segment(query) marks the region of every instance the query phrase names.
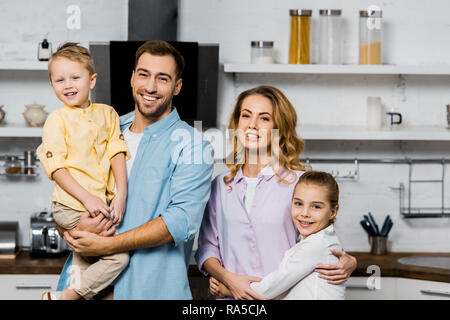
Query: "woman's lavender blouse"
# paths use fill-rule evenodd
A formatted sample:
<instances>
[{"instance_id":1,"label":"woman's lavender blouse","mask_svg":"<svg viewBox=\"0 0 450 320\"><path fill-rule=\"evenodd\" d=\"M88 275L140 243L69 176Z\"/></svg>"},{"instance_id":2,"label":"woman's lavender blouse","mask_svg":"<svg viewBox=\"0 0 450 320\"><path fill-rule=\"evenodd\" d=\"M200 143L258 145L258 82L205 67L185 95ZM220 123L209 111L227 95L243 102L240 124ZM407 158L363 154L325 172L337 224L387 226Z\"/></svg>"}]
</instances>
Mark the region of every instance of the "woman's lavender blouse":
<instances>
[{"instance_id":1,"label":"woman's lavender blouse","mask_svg":"<svg viewBox=\"0 0 450 320\"><path fill-rule=\"evenodd\" d=\"M223 183L223 178L228 172L219 175L212 182L211 194L204 215L198 239L198 249L195 256L200 271L207 274L202 267L205 260L212 257L217 258L228 271L239 274L262 277L275 270L281 261L286 251L296 243L298 234L291 217L291 205L294 188L298 179L303 172L294 170L285 180L295 182L288 184L279 181L272 168L269 166L262 169L258 175L258 181L252 207L249 213L245 207L245 196L247 184L240 169L231 183L231 190Z\"/></svg>"}]
</instances>

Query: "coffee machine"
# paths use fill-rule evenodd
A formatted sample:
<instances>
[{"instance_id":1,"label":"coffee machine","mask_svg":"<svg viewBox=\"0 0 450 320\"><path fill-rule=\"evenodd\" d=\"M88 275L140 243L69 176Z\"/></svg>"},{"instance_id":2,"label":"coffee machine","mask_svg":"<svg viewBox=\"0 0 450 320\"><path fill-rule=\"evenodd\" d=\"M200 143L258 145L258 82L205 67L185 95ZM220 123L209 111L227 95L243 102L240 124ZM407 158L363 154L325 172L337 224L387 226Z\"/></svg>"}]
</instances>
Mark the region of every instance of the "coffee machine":
<instances>
[{"instance_id":1,"label":"coffee machine","mask_svg":"<svg viewBox=\"0 0 450 320\"><path fill-rule=\"evenodd\" d=\"M66 253L68 247L63 238L61 238L56 228L56 224L53 217L52 213L44 211L35 214L31 217L30 222L31 250L30 255L35 256L59 256Z\"/></svg>"}]
</instances>

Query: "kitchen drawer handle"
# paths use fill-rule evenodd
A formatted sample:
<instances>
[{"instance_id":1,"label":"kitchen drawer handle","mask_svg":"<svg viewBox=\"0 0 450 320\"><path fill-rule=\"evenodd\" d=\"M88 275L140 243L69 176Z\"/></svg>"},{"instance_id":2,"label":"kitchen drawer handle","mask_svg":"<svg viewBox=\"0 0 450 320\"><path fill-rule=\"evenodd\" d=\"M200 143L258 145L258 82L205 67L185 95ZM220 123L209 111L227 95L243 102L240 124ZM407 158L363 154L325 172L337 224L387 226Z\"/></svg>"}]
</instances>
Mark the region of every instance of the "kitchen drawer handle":
<instances>
[{"instance_id":1,"label":"kitchen drawer handle","mask_svg":"<svg viewBox=\"0 0 450 320\"><path fill-rule=\"evenodd\" d=\"M429 294L440 295L450 297L450 291L441 290L433 289L421 289L420 292L422 293Z\"/></svg>"},{"instance_id":2,"label":"kitchen drawer handle","mask_svg":"<svg viewBox=\"0 0 450 320\"><path fill-rule=\"evenodd\" d=\"M51 289L51 285L47 283L17 283L16 285L16 289Z\"/></svg>"},{"instance_id":3,"label":"kitchen drawer handle","mask_svg":"<svg viewBox=\"0 0 450 320\"><path fill-rule=\"evenodd\" d=\"M367 284L348 284L347 283L346 288L359 289L375 290L377 288L370 286L365 285Z\"/></svg>"}]
</instances>

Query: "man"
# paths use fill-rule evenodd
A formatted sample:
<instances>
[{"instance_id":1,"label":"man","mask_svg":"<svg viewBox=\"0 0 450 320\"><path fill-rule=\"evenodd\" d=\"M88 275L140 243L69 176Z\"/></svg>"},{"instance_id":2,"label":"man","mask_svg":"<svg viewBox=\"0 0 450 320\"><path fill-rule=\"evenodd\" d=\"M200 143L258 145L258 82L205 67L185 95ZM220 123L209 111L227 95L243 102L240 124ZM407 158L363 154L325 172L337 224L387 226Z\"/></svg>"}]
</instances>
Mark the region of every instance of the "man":
<instances>
[{"instance_id":1,"label":"man","mask_svg":"<svg viewBox=\"0 0 450 320\"><path fill-rule=\"evenodd\" d=\"M180 92L182 85L181 75L184 68L184 60L178 51L165 41L154 40L146 42L137 50L135 65L131 79L131 84L135 105L135 111L121 117L121 128L131 154L131 159L127 161L128 182L128 195L126 211L118 233L112 237L106 237L87 231L65 232L64 237L74 251L84 255L102 255L114 252L130 251L130 262L128 266L116 280L114 288L114 299L192 299L187 276L187 271L194 237L199 228L206 203L209 197L213 167L212 148L199 133L180 119L176 109L172 105L172 98ZM97 231L101 230L100 223L106 229L111 225L107 222L84 215L80 224L90 226L97 224ZM112 234L111 230L102 234Z\"/></svg>"}]
</instances>

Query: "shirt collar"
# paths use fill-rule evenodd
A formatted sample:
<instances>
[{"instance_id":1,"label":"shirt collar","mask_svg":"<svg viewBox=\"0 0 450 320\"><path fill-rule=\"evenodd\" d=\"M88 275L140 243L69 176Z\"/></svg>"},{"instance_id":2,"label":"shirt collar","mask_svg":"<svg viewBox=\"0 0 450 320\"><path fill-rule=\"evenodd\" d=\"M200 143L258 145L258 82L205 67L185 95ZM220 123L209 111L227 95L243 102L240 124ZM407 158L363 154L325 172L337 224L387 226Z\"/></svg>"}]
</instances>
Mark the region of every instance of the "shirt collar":
<instances>
[{"instance_id":1,"label":"shirt collar","mask_svg":"<svg viewBox=\"0 0 450 320\"><path fill-rule=\"evenodd\" d=\"M332 223L327 227L309 236L308 237L308 238L313 235L317 235L323 233L330 235L334 234L334 224ZM298 239L298 240L302 240L303 238L301 234L299 234Z\"/></svg>"},{"instance_id":2,"label":"shirt collar","mask_svg":"<svg viewBox=\"0 0 450 320\"><path fill-rule=\"evenodd\" d=\"M65 104L64 103L64 107L71 110L75 110L79 112L82 112L87 113L92 111L93 107L93 105L91 101L89 99L89 104L87 108L84 108L84 109L77 106L73 106Z\"/></svg>"},{"instance_id":3,"label":"shirt collar","mask_svg":"<svg viewBox=\"0 0 450 320\"><path fill-rule=\"evenodd\" d=\"M261 178L267 181L268 180L272 178L275 174L273 170L272 166L268 165L261 169L257 176L258 180ZM234 179L234 180L236 184L242 182L240 181L244 180L244 176L242 170L242 166L237 173Z\"/></svg>"},{"instance_id":4,"label":"shirt collar","mask_svg":"<svg viewBox=\"0 0 450 320\"><path fill-rule=\"evenodd\" d=\"M149 135L160 134L167 130L175 123L180 120L179 114L174 106L170 114L154 123L147 126L144 130L144 135ZM130 126L133 122L135 118L135 111L133 111L120 117L120 123L122 128Z\"/></svg>"}]
</instances>

